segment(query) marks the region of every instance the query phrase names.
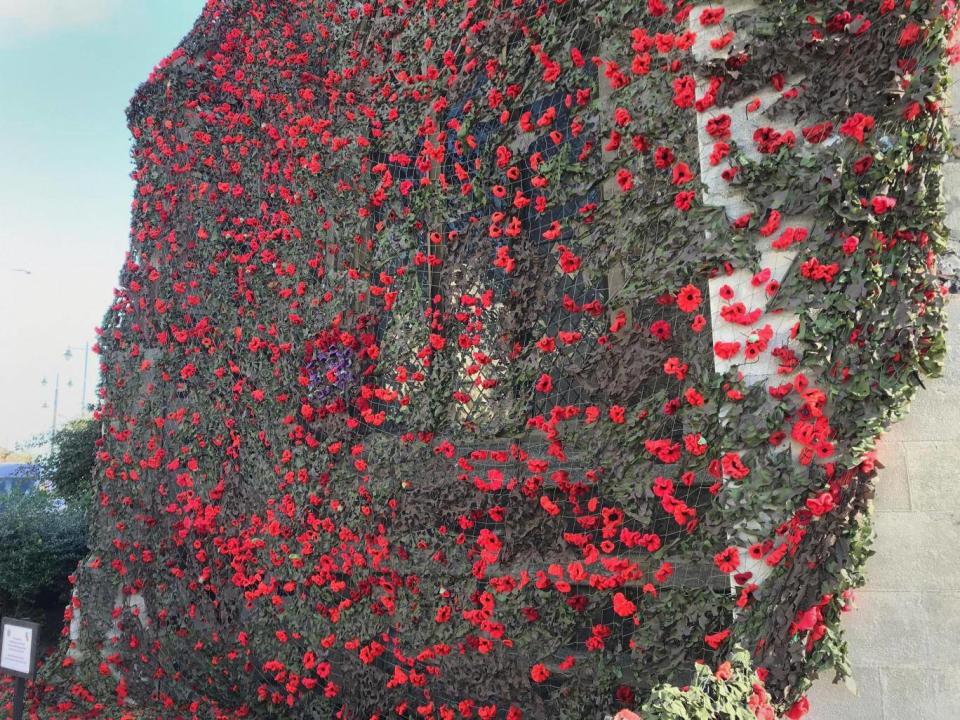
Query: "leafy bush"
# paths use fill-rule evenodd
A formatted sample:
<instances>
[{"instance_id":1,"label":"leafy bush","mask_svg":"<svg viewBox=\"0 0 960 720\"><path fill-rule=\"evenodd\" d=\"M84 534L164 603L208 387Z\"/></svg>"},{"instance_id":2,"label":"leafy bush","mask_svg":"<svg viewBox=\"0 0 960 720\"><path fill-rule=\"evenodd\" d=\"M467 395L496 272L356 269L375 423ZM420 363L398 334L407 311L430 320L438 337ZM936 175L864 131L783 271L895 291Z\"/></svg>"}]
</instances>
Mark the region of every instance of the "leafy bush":
<instances>
[{"instance_id":1,"label":"leafy bush","mask_svg":"<svg viewBox=\"0 0 960 720\"><path fill-rule=\"evenodd\" d=\"M40 468L42 478L53 486L59 495L73 504L77 504L85 508L89 508L94 491L93 474L97 441L100 437L101 432L99 423L89 419L79 419L69 423L55 433L52 453L38 459L37 463ZM38 444L46 444L50 438L44 435Z\"/></svg>"},{"instance_id":2,"label":"leafy bush","mask_svg":"<svg viewBox=\"0 0 960 720\"><path fill-rule=\"evenodd\" d=\"M751 666L749 653L739 647L715 670L704 664L697 664L694 681L684 689L669 685L655 687L641 710L641 717L648 720L773 720L775 714L769 696L756 672Z\"/></svg>"},{"instance_id":3,"label":"leafy bush","mask_svg":"<svg viewBox=\"0 0 960 720\"><path fill-rule=\"evenodd\" d=\"M75 570L76 564L86 553L86 519L82 510L64 504L63 500L48 493L41 492L0 496L0 545L4 550L0 555L0 613L35 616L42 610L65 604L69 591L68 575Z\"/></svg>"}]
</instances>

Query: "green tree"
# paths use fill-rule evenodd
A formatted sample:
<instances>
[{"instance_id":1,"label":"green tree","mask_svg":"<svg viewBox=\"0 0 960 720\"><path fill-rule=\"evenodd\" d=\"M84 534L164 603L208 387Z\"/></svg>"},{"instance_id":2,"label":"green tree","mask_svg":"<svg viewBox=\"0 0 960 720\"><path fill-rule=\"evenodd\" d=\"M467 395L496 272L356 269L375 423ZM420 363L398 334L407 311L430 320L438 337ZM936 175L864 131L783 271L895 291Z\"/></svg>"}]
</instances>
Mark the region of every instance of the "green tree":
<instances>
[{"instance_id":1,"label":"green tree","mask_svg":"<svg viewBox=\"0 0 960 720\"><path fill-rule=\"evenodd\" d=\"M86 509L90 507L94 493L93 470L95 462L96 444L100 436L100 424L90 419L80 419L68 423L54 435L52 453L38 459L37 463L43 480L50 483L59 495L73 505Z\"/></svg>"}]
</instances>

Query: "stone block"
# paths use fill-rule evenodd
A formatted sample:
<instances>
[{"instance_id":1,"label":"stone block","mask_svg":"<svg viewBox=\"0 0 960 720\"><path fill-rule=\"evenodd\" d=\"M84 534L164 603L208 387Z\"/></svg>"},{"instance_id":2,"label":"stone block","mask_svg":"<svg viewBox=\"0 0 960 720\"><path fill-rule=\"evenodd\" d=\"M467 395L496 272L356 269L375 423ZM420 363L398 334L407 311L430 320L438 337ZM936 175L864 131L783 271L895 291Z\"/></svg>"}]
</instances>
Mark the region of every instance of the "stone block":
<instances>
[{"instance_id":1,"label":"stone block","mask_svg":"<svg viewBox=\"0 0 960 720\"><path fill-rule=\"evenodd\" d=\"M960 546L960 514L945 512L877 512L874 516L874 526L876 531L875 554L867 563L868 584L871 590L902 591L939 591L960 592L960 568L956 548Z\"/></svg>"},{"instance_id":2,"label":"stone block","mask_svg":"<svg viewBox=\"0 0 960 720\"><path fill-rule=\"evenodd\" d=\"M817 680L807 696L811 707L807 720L836 720L840 718L847 720L878 720L883 717L882 696L880 680L880 669L875 667L854 667L852 675L856 685L855 693L843 683L833 684L830 677L824 677Z\"/></svg>"},{"instance_id":3,"label":"stone block","mask_svg":"<svg viewBox=\"0 0 960 720\"><path fill-rule=\"evenodd\" d=\"M874 506L877 511L904 512L911 510L911 502L910 489L908 482L906 455L903 443L885 436L878 444L877 451L877 459L883 466L875 479L876 491Z\"/></svg>"},{"instance_id":4,"label":"stone block","mask_svg":"<svg viewBox=\"0 0 960 720\"><path fill-rule=\"evenodd\" d=\"M960 446L955 443L918 441L903 443L910 496L914 509L921 511L960 511Z\"/></svg>"},{"instance_id":5,"label":"stone block","mask_svg":"<svg viewBox=\"0 0 960 720\"><path fill-rule=\"evenodd\" d=\"M960 395L955 388L942 387L946 384L934 380L929 382L927 390L921 390L914 399L904 420L893 425L888 434L892 439L905 442L920 441L933 441L956 442L960 441Z\"/></svg>"},{"instance_id":6,"label":"stone block","mask_svg":"<svg viewBox=\"0 0 960 720\"><path fill-rule=\"evenodd\" d=\"M957 208L960 203L960 163L954 162L950 162L943 165L944 196L948 211Z\"/></svg>"},{"instance_id":7,"label":"stone block","mask_svg":"<svg viewBox=\"0 0 960 720\"><path fill-rule=\"evenodd\" d=\"M928 638L929 656L926 664L937 667L953 667L960 668L960 593L924 592L921 598L922 614L923 620L928 629ZM960 707L956 716L960 718Z\"/></svg>"},{"instance_id":8,"label":"stone block","mask_svg":"<svg viewBox=\"0 0 960 720\"><path fill-rule=\"evenodd\" d=\"M851 663L855 666L865 668L899 664L920 665L928 662L929 652L928 629L919 592L886 592L863 590L856 594L856 609L843 619L844 633L849 645Z\"/></svg>"},{"instance_id":9,"label":"stone block","mask_svg":"<svg viewBox=\"0 0 960 720\"><path fill-rule=\"evenodd\" d=\"M898 667L882 667L881 675L882 696L885 720L956 720L960 715L960 667Z\"/></svg>"}]
</instances>

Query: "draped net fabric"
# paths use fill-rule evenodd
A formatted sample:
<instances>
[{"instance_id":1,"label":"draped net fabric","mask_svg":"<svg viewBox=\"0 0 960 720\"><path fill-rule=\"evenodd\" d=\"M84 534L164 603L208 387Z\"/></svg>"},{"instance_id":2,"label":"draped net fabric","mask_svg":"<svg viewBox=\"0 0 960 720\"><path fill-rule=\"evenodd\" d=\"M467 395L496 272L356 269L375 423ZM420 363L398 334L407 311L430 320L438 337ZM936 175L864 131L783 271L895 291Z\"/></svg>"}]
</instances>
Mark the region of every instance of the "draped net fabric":
<instances>
[{"instance_id":1,"label":"draped net fabric","mask_svg":"<svg viewBox=\"0 0 960 720\"><path fill-rule=\"evenodd\" d=\"M842 4L673 5L595 0L415 0L368 2L210 0L193 30L138 91L129 110L137 180L130 251L101 333L103 442L98 450L99 505L91 558L79 570L65 666L88 669L118 702L178 709L203 701L240 716L593 718L641 703L658 684L687 685L699 660L718 667L738 643L751 651L776 702L792 702L839 640L827 635L859 578L869 468L863 454L939 355L942 301L931 252L942 242L934 179L942 151L943 113L926 105L919 119L926 146L897 139L910 94L939 93L944 23L931 5L872 15L869 34L832 20ZM713 166L746 201L750 212L736 216L704 193L700 175ZM724 109L771 91L778 101L732 118L751 127L750 147L738 146ZM775 283L760 245L779 238L798 257ZM905 17L925 21L926 40L902 44ZM908 160L932 172L916 182L887 170ZM897 197L896 209L848 205L856 197ZM761 355L773 364L769 379L744 373ZM753 287L770 301L759 309L737 302ZM740 341L716 343L721 322L736 329ZM897 290L877 276L875 258L884 258ZM772 330L784 313L797 315L784 337ZM849 168L866 154L878 158L860 175ZM863 251L847 254L843 238L856 235ZM895 307L904 315L871 317L872 308ZM895 94L907 74L924 82ZM708 146L697 129L710 117Z\"/></svg>"}]
</instances>

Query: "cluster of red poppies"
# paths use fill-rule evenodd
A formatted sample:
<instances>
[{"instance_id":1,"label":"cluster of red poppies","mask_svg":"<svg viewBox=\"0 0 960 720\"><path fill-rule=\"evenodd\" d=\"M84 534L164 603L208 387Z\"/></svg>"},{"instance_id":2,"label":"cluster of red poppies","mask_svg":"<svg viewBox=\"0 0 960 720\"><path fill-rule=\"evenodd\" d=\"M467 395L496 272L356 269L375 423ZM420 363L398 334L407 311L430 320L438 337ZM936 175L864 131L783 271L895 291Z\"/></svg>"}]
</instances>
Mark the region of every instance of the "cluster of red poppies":
<instances>
[{"instance_id":1,"label":"cluster of red poppies","mask_svg":"<svg viewBox=\"0 0 960 720\"><path fill-rule=\"evenodd\" d=\"M596 0L210 0L193 30L138 91L129 111L136 164L131 249L101 332L99 499L93 553L80 569L63 651L34 698L42 718L122 717L133 706L166 717L511 718L600 717L629 704L648 717L679 717L657 703L667 689L718 714L740 708L771 718L771 700L799 718L808 676L839 656L830 633L860 576L866 448L907 397L916 372L935 369L943 323L935 260L943 240L933 184L944 138L942 62L951 22L947 5L852 6L860 15L836 22L844 3L786 3L749 10ZM712 169L754 209L735 218L703 199L701 175ZM742 132L772 92L779 125ZM767 266L767 250L797 255L785 276ZM741 373L770 355L776 385ZM727 657L736 644L751 652L760 674ZM891 69L862 91L862 63ZM787 335L773 331L780 313L797 315ZM713 339L726 327L741 339Z\"/></svg>"}]
</instances>

